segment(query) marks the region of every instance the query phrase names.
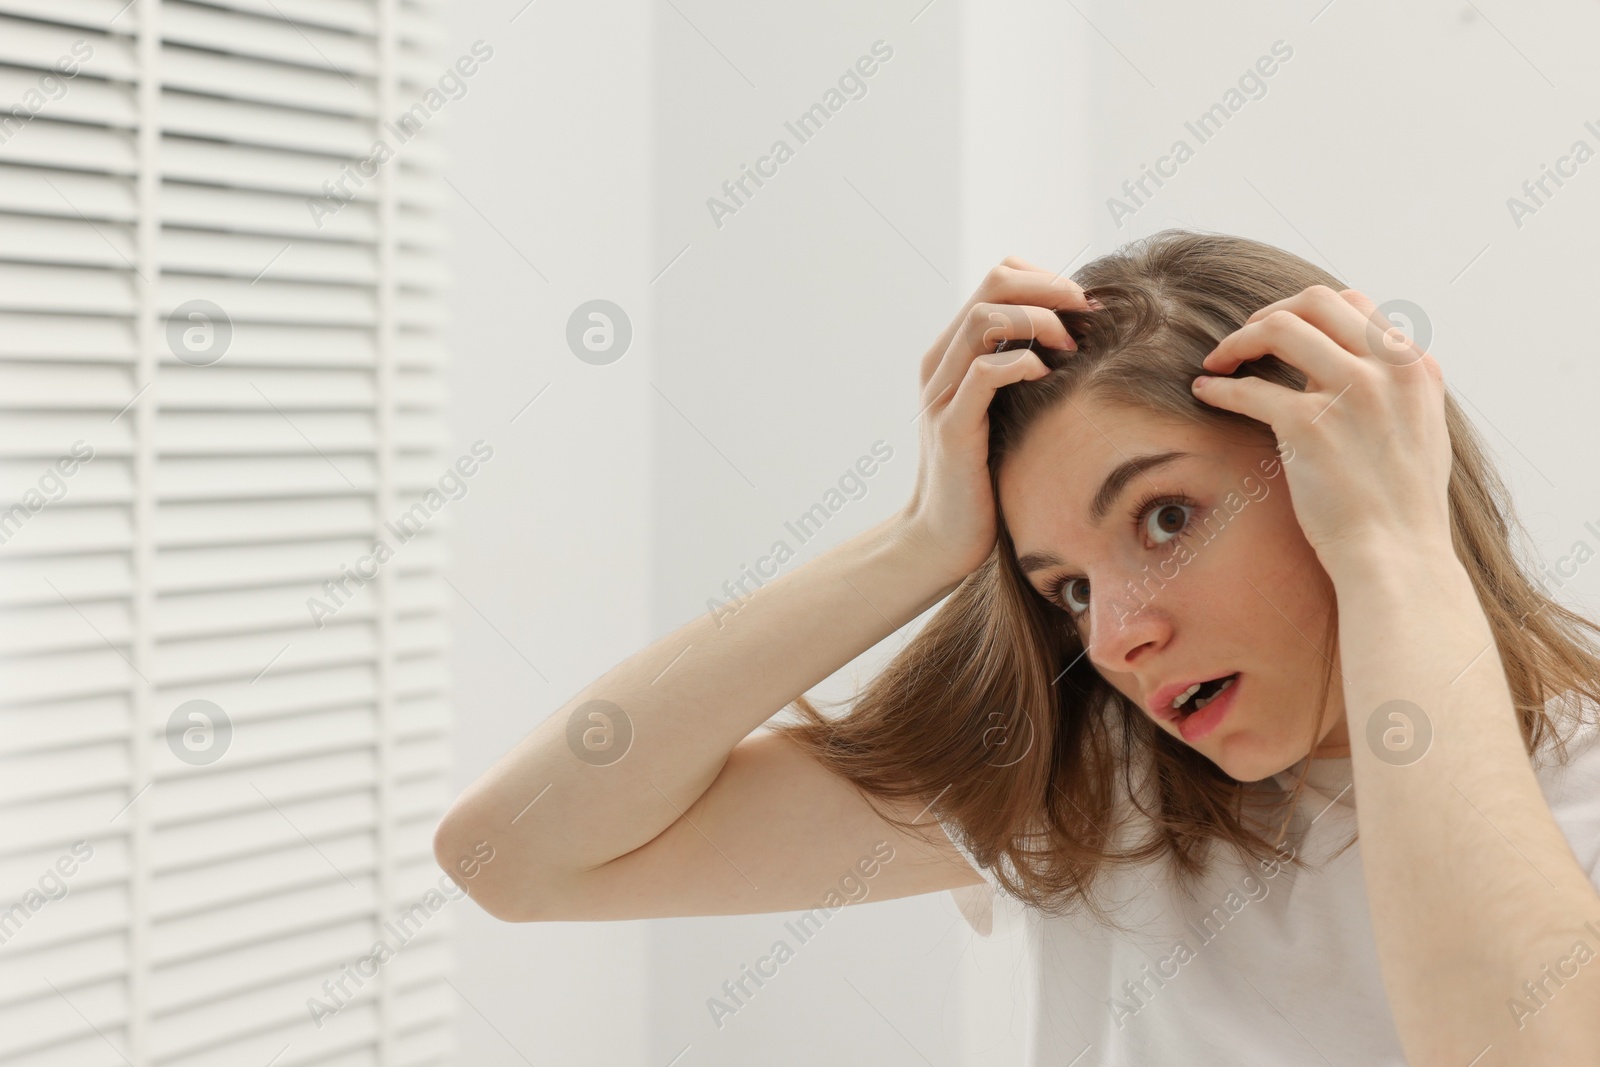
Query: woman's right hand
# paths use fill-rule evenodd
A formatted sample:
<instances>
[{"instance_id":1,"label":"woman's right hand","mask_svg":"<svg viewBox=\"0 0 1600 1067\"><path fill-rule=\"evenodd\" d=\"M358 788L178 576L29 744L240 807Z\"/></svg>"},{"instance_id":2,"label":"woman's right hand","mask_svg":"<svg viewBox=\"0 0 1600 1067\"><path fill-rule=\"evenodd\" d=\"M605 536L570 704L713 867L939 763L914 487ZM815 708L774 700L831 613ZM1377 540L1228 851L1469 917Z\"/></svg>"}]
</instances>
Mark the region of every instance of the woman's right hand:
<instances>
[{"instance_id":1,"label":"woman's right hand","mask_svg":"<svg viewBox=\"0 0 1600 1067\"><path fill-rule=\"evenodd\" d=\"M1081 287L1071 280L1015 257L1008 257L990 271L968 301L923 356L920 366L920 454L916 481L910 501L900 511L900 525L907 539L956 581L976 570L990 554L997 536L996 513L988 464L988 407L999 387L1041 377L1049 370L1033 351L1021 348L995 352L1001 341L1035 339L1044 347L1075 351L1077 346L1053 310L1090 308Z\"/></svg>"}]
</instances>

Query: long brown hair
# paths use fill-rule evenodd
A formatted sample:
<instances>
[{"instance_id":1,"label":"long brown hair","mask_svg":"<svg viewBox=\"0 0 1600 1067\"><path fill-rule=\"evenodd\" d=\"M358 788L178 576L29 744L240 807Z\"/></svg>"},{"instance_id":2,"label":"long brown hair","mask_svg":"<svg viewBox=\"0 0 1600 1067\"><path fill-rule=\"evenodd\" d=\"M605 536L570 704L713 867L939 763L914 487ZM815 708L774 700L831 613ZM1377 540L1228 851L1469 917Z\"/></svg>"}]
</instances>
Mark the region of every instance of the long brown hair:
<instances>
[{"instance_id":1,"label":"long brown hair","mask_svg":"<svg viewBox=\"0 0 1600 1067\"><path fill-rule=\"evenodd\" d=\"M1095 892L1101 870L1166 858L1183 883L1204 873L1211 840L1224 841L1245 859L1284 862L1280 843L1311 762L1288 795L1271 782L1239 783L1201 754L1160 728L1089 663L1072 617L1047 602L1021 575L1002 512L995 549L838 718L826 718L806 696L796 699L797 720L773 724L868 797L925 803L1014 897L1054 915L1083 904L1100 922L1116 925ZM1189 386L1205 356L1259 308L1318 284L1349 288L1315 265L1271 245L1234 236L1167 229L1086 264L1073 277L1105 310L1057 312L1079 347L1075 354L1036 348L1051 374L1001 388L990 408L990 472L997 502L999 467L1036 419L1078 393L1196 421L1275 445L1271 427L1197 401ZM1472 424L1447 390L1444 408L1453 456L1448 495L1453 541L1493 630L1529 755L1552 737L1565 760L1564 740L1546 709L1553 696L1576 719L1580 693L1600 703L1597 626L1547 597L1528 576L1523 528ZM1235 371L1303 390L1305 374L1270 355ZM1324 661L1316 737L1326 713L1337 629L1336 605L1321 636ZM887 821L914 834L931 820L906 821L872 804ZM1267 810L1286 813L1275 831L1254 814L1264 796ZM1133 837L1137 811L1150 831Z\"/></svg>"}]
</instances>

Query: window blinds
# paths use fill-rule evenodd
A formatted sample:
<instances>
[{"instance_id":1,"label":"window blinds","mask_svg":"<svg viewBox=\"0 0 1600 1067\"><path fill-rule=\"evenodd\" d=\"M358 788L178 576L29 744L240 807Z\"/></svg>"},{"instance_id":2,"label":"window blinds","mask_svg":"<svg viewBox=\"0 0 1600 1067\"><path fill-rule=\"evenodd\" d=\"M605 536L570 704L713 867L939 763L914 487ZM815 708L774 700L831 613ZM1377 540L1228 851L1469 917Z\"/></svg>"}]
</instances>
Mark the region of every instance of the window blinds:
<instances>
[{"instance_id":1,"label":"window blinds","mask_svg":"<svg viewBox=\"0 0 1600 1067\"><path fill-rule=\"evenodd\" d=\"M438 115L332 213L310 209L344 167L369 158L383 123L422 97L461 49L443 47L431 5L384 0L0 0L0 531L0 1065L423 1064L448 1060L453 1013L430 832L444 807L447 719L441 523L431 523L360 583L347 575L453 461L444 431ZM337 611L320 619L310 606L331 593L342 591Z\"/></svg>"}]
</instances>

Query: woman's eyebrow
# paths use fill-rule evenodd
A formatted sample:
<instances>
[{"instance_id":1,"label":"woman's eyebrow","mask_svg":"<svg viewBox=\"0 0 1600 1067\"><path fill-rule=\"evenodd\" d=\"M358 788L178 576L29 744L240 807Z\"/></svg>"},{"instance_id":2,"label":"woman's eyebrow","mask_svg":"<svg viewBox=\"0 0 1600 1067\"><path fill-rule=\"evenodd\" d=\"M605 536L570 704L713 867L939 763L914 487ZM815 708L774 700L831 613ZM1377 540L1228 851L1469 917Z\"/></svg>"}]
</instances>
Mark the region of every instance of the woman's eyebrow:
<instances>
[{"instance_id":1,"label":"woman's eyebrow","mask_svg":"<svg viewBox=\"0 0 1600 1067\"><path fill-rule=\"evenodd\" d=\"M1189 458L1194 454L1178 450L1170 450L1131 458L1118 465L1106 477L1093 498L1088 516L1092 525L1099 526L1127 486L1134 478L1151 470L1185 458ZM1062 564L1060 557L1048 552L1033 552L1018 557L1018 566L1024 575L1044 568Z\"/></svg>"},{"instance_id":2,"label":"woman's eyebrow","mask_svg":"<svg viewBox=\"0 0 1600 1067\"><path fill-rule=\"evenodd\" d=\"M1192 456L1186 451L1166 451L1132 458L1119 465L1108 474L1093 499L1089 513L1091 525L1099 526L1131 479L1150 470Z\"/></svg>"}]
</instances>

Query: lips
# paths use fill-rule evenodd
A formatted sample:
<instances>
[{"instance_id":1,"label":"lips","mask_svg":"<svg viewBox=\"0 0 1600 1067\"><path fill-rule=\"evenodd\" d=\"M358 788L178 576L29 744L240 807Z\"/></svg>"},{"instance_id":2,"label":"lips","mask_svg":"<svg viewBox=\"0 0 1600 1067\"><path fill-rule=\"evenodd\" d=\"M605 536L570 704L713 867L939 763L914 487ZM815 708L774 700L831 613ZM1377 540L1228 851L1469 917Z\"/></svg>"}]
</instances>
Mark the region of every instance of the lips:
<instances>
[{"instance_id":1,"label":"lips","mask_svg":"<svg viewBox=\"0 0 1600 1067\"><path fill-rule=\"evenodd\" d=\"M1196 744L1212 733L1227 716L1236 703L1240 682L1236 680L1220 692L1201 709L1189 713L1178 721L1178 731L1185 741L1192 745Z\"/></svg>"},{"instance_id":2,"label":"lips","mask_svg":"<svg viewBox=\"0 0 1600 1067\"><path fill-rule=\"evenodd\" d=\"M1218 681L1225 678L1236 676L1238 672L1226 672L1221 674L1172 683L1158 688L1149 700L1147 707L1151 714L1160 721L1171 721L1181 719L1186 713L1172 709L1172 701L1196 684Z\"/></svg>"}]
</instances>

